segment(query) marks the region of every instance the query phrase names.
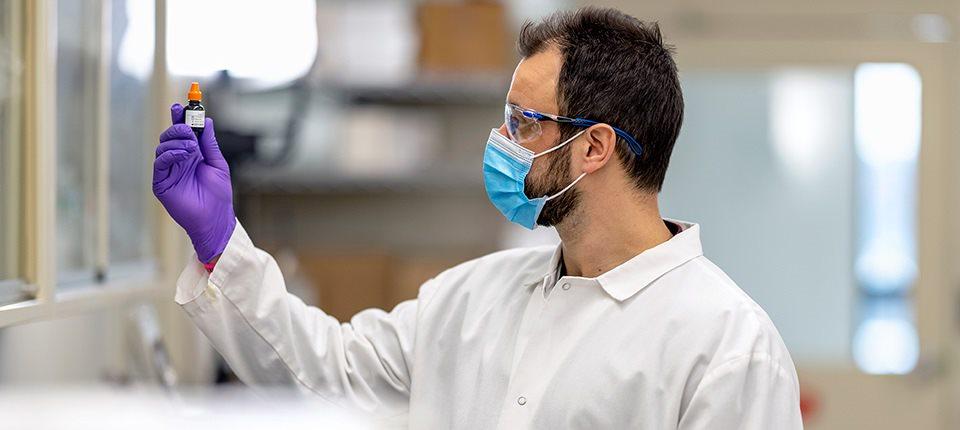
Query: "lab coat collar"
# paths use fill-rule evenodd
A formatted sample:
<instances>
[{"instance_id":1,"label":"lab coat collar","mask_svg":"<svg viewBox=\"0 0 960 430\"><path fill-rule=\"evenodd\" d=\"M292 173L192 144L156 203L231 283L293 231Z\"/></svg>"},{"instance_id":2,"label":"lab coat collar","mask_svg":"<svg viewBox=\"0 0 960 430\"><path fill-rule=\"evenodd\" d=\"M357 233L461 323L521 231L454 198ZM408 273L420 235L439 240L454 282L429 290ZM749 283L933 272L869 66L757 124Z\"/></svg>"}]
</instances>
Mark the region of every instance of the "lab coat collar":
<instances>
[{"instance_id":1,"label":"lab coat collar","mask_svg":"<svg viewBox=\"0 0 960 430\"><path fill-rule=\"evenodd\" d=\"M626 300L639 292L654 281L675 268L703 254L699 233L699 225L683 221L664 219L667 223L672 223L680 227L681 231L677 233L669 240L645 251L627 261L595 278L585 278L599 283L606 293L618 301ZM562 243L555 248L546 269L533 279L531 285L557 281L556 276L562 253Z\"/></svg>"}]
</instances>

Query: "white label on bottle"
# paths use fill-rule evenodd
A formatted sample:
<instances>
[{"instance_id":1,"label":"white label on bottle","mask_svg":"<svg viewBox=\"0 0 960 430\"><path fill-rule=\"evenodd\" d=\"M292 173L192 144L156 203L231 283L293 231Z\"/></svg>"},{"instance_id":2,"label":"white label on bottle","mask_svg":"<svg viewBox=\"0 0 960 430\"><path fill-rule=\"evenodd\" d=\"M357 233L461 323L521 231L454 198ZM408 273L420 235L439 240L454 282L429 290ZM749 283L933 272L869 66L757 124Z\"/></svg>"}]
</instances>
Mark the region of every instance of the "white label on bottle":
<instances>
[{"instance_id":1,"label":"white label on bottle","mask_svg":"<svg viewBox=\"0 0 960 430\"><path fill-rule=\"evenodd\" d=\"M188 126L198 128L203 128L205 119L205 111L191 110L185 110L185 122Z\"/></svg>"}]
</instances>

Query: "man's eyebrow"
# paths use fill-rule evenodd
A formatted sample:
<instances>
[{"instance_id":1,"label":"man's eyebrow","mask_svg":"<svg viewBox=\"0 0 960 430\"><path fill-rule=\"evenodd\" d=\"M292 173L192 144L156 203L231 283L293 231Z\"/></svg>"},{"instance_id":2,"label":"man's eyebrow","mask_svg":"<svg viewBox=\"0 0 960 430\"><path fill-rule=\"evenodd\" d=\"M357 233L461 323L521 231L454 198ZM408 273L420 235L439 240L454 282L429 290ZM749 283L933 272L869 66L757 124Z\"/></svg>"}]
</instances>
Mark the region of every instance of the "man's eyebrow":
<instances>
[{"instance_id":1,"label":"man's eyebrow","mask_svg":"<svg viewBox=\"0 0 960 430\"><path fill-rule=\"evenodd\" d=\"M521 96L524 94L517 94L513 92L508 92L506 100L506 103L511 104L522 107L525 105L519 100L525 98ZM521 97L516 97L519 95Z\"/></svg>"}]
</instances>

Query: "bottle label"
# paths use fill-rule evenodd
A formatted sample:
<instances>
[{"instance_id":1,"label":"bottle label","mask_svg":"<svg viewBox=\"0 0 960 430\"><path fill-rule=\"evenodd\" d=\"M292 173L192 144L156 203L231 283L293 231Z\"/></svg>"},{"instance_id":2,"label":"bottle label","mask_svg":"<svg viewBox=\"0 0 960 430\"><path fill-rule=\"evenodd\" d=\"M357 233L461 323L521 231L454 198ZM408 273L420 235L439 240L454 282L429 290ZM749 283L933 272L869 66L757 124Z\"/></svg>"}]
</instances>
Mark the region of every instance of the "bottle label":
<instances>
[{"instance_id":1,"label":"bottle label","mask_svg":"<svg viewBox=\"0 0 960 430\"><path fill-rule=\"evenodd\" d=\"M205 111L191 110L185 110L185 123L189 126L195 128L203 128L205 119Z\"/></svg>"}]
</instances>

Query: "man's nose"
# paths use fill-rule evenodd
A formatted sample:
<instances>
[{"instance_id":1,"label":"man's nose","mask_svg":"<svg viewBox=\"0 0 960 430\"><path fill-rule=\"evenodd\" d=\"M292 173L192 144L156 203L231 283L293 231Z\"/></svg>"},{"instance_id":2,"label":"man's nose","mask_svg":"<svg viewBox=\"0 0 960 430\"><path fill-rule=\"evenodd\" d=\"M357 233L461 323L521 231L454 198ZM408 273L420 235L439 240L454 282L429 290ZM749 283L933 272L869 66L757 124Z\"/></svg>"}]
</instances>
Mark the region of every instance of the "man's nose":
<instances>
[{"instance_id":1,"label":"man's nose","mask_svg":"<svg viewBox=\"0 0 960 430\"><path fill-rule=\"evenodd\" d=\"M505 123L502 123L498 129L498 133L499 132L504 136L509 137L508 133L507 132L507 128Z\"/></svg>"}]
</instances>

